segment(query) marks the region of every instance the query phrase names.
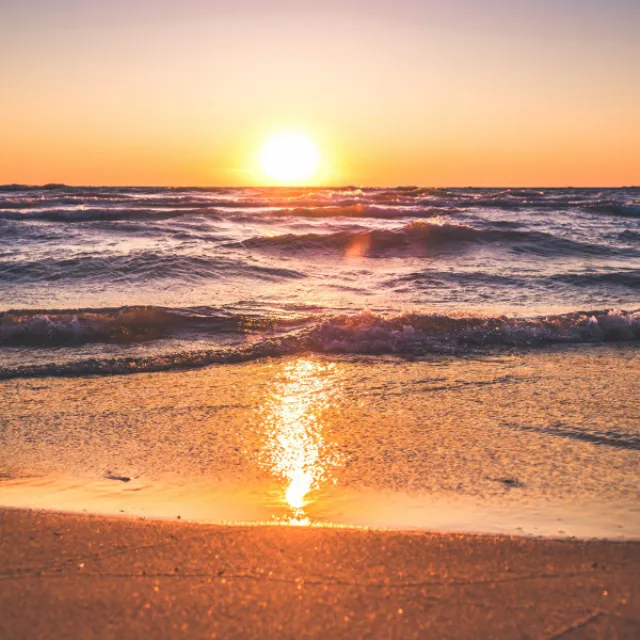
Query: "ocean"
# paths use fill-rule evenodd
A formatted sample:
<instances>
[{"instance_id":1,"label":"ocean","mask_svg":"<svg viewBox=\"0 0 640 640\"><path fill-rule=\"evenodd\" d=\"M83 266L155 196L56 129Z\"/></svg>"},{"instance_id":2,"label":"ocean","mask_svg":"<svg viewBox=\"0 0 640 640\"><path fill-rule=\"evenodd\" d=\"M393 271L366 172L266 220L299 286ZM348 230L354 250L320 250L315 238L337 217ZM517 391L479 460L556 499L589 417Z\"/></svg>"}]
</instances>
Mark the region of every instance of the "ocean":
<instances>
[{"instance_id":1,"label":"ocean","mask_svg":"<svg viewBox=\"0 0 640 640\"><path fill-rule=\"evenodd\" d=\"M502 531L560 535L556 519L570 519L562 528L577 535L640 536L638 497L640 410L638 400L640 321L640 188L604 189L271 188L130 188L8 185L0 188L0 379L4 397L0 414L0 504L117 511L218 521L265 521Z\"/></svg>"}]
</instances>

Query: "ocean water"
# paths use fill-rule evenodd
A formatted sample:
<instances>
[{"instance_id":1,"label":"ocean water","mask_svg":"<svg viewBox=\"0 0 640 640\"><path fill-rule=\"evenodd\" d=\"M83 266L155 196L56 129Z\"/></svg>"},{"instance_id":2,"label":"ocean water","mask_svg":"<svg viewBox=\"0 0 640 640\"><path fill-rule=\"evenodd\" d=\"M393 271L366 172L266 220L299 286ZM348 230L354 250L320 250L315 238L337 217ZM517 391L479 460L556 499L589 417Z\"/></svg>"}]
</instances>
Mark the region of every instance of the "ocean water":
<instances>
[{"instance_id":1,"label":"ocean water","mask_svg":"<svg viewBox=\"0 0 640 640\"><path fill-rule=\"evenodd\" d=\"M480 349L569 343L638 340L640 328L640 189L426 189L422 188L260 189L91 188L50 185L42 189L13 186L0 187L0 376L164 370L306 352L331 353L390 354L407 357L443 353L465 353Z\"/></svg>"},{"instance_id":2,"label":"ocean water","mask_svg":"<svg viewBox=\"0 0 640 640\"><path fill-rule=\"evenodd\" d=\"M0 505L193 519L214 522L273 522L501 532L535 535L640 538L640 401L640 189L426 189L422 188L258 189L86 188L53 185L32 189L13 184L0 191Z\"/></svg>"}]
</instances>

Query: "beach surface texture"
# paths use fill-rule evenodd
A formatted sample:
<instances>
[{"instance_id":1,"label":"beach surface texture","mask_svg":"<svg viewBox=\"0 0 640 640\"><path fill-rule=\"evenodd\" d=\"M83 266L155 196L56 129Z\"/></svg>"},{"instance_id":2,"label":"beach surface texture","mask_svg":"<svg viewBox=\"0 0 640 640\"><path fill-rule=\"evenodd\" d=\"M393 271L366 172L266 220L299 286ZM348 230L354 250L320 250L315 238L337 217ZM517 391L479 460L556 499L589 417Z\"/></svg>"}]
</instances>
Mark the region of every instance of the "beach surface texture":
<instances>
[{"instance_id":1,"label":"beach surface texture","mask_svg":"<svg viewBox=\"0 0 640 640\"><path fill-rule=\"evenodd\" d=\"M579 638L634 639L640 634L640 544L628 542L540 540L494 536L370 531L321 528L236 526L232 527L5 510L0 513L0 611L0 637L13 639L48 638L362 638Z\"/></svg>"}]
</instances>

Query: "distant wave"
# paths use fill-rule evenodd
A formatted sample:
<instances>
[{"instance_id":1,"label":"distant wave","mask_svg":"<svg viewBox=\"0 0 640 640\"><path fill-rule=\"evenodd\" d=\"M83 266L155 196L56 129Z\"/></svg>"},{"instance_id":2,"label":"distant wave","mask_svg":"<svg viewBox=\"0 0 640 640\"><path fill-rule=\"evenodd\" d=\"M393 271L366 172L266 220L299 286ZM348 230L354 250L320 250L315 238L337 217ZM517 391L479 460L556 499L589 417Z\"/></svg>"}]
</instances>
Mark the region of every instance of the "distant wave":
<instances>
[{"instance_id":1,"label":"distant wave","mask_svg":"<svg viewBox=\"0 0 640 640\"><path fill-rule=\"evenodd\" d=\"M636 218L640 218L640 203L631 203L599 202L598 203L590 204L585 207L589 212L602 213L615 216L629 217Z\"/></svg>"},{"instance_id":2,"label":"distant wave","mask_svg":"<svg viewBox=\"0 0 640 640\"><path fill-rule=\"evenodd\" d=\"M486 273L481 271L473 272L462 272L431 270L410 273L387 280L385 285L393 288L410 286L427 287L485 286L526 286L526 281L520 277Z\"/></svg>"},{"instance_id":3,"label":"distant wave","mask_svg":"<svg viewBox=\"0 0 640 640\"><path fill-rule=\"evenodd\" d=\"M458 286L497 287L521 287L525 288L544 287L555 283L566 284L576 287L590 287L594 285L615 285L627 287L633 289L640 289L640 270L628 270L606 271L594 273L587 272L575 273L557 273L551 276L525 277L502 275L481 272L447 271L431 270L407 274L390 279L385 284L391 287L415 286L422 287L454 287Z\"/></svg>"},{"instance_id":4,"label":"distant wave","mask_svg":"<svg viewBox=\"0 0 640 640\"><path fill-rule=\"evenodd\" d=\"M90 359L69 363L0 368L0 378L55 376L101 375L167 371L218 364L236 363L261 358L307 353L360 354L394 355L404 357L417 357L431 354L462 355L479 350L507 348L527 348L547 345L636 341L640 340L640 310L630 311L599 310L556 315L516 318L504 316L493 317L411 313L394 316L383 316L368 312L313 320L308 318L290 322L290 327L300 327L290 333L278 336L267 335L252 345L226 349L213 349L156 356L103 359ZM146 327L177 322L177 313L155 309L132 309L129 327L144 318ZM209 318L212 332L229 322L232 327L238 328L238 318ZM115 312L126 316L126 311L112 311L106 322L118 327L114 319ZM271 319L271 326L287 321ZM92 322L85 311L84 324ZM120 319L120 327L128 323Z\"/></svg>"},{"instance_id":5,"label":"distant wave","mask_svg":"<svg viewBox=\"0 0 640 640\"><path fill-rule=\"evenodd\" d=\"M250 219L267 221L271 218L353 218L396 219L407 217L425 219L454 213L456 209L444 207L423 207L351 203L321 206L309 203L305 206L290 206L285 202L279 207L272 202L229 202L223 201L201 202L147 202L135 204L129 201L124 203L98 203L90 202L88 206L77 206L77 201L48 202L49 207L43 209L41 201L0 202L0 219L19 221L38 220L53 222L79 222L121 220L139 221L146 220L161 220L182 217L205 216L212 219L221 219L228 217L235 219ZM114 206L120 204L127 206Z\"/></svg>"},{"instance_id":6,"label":"distant wave","mask_svg":"<svg viewBox=\"0 0 640 640\"><path fill-rule=\"evenodd\" d=\"M148 251L142 251L126 255L112 255L106 256L89 254L68 258L45 258L37 260L0 260L0 280L19 283L28 281L53 282L64 279L83 280L94 278L101 280L108 278L110 282L124 280L128 282L148 281L171 278L180 278L183 283L224 276L246 276L258 279L275 280L305 278L303 273L290 269L262 266L247 263L240 260L221 257L159 253Z\"/></svg>"},{"instance_id":7,"label":"distant wave","mask_svg":"<svg viewBox=\"0 0 640 640\"><path fill-rule=\"evenodd\" d=\"M416 200L414 204L425 206L445 206L470 209L497 209L506 211L535 210L554 210L558 211L579 210L594 213L637 216L640 205L640 189L628 189L637 196L632 200L621 202L619 193L609 193L586 189L572 190L532 190L512 189L493 191L468 189L470 190L452 190L446 193L437 195L431 194L426 198Z\"/></svg>"},{"instance_id":8,"label":"distant wave","mask_svg":"<svg viewBox=\"0 0 640 640\"><path fill-rule=\"evenodd\" d=\"M310 233L306 234L288 234L256 237L243 241L242 246L260 249L299 251L319 250L344 252L365 255L383 254L395 250L407 250L418 256L425 249L449 249L463 245L489 244L519 245L520 251L544 255L561 254L614 255L621 253L619 249L607 246L584 243L537 231L523 231L499 228L480 229L460 224L435 224L417 220L395 230L348 231L325 234Z\"/></svg>"},{"instance_id":9,"label":"distant wave","mask_svg":"<svg viewBox=\"0 0 640 640\"><path fill-rule=\"evenodd\" d=\"M439 210L454 215L456 211L472 211L480 213L489 210L520 211L524 210L559 211L577 210L597 215L640 217L640 189L445 189L406 187L378 189L372 188L344 187L332 189L310 188L261 188L243 189L221 188L192 188L186 189L162 188L72 187L54 184L37 187L18 185L0 186L0 216L20 220L41 219L53 222L66 222L114 219L125 216L141 218L158 216L173 217L193 215L214 215L220 209L227 213L237 210L243 215L318 217L367 217L384 219L411 215L417 218L429 218Z\"/></svg>"},{"instance_id":10,"label":"distant wave","mask_svg":"<svg viewBox=\"0 0 640 640\"><path fill-rule=\"evenodd\" d=\"M549 281L566 283L576 287L586 287L594 285L618 285L640 290L640 270L620 270L616 271L593 273L586 272L582 273L578 273L556 274L548 278Z\"/></svg>"},{"instance_id":11,"label":"distant wave","mask_svg":"<svg viewBox=\"0 0 640 640\"><path fill-rule=\"evenodd\" d=\"M357 218L397 219L402 217L425 218L431 218L453 213L454 209L449 208L435 207L390 206L376 205L352 204L342 206L302 207L274 209L267 212L268 216L281 217L335 218L343 217Z\"/></svg>"},{"instance_id":12,"label":"distant wave","mask_svg":"<svg viewBox=\"0 0 640 640\"><path fill-rule=\"evenodd\" d=\"M184 216L205 216L216 219L221 219L219 211L208 205L197 208L191 207L177 209L168 207L156 209L140 208L115 208L99 207L31 209L27 211L5 209L0 211L0 219L19 221L38 220L53 222L81 222L110 220L114 221L123 220L131 221L142 220L161 220Z\"/></svg>"}]
</instances>

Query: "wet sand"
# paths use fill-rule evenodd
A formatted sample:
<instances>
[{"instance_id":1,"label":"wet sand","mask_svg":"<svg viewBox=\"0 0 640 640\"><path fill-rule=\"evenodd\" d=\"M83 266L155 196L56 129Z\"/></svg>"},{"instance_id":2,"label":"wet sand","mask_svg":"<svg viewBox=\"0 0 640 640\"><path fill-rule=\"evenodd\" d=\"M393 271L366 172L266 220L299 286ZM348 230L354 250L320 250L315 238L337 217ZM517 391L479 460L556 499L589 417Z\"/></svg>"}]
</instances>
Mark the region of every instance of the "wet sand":
<instances>
[{"instance_id":1,"label":"wet sand","mask_svg":"<svg viewBox=\"0 0 640 640\"><path fill-rule=\"evenodd\" d=\"M302 522L390 528L639 540L638 471L640 464L639 408L636 391L640 357L637 347L616 345L508 352L478 357L416 361L380 358L306 356L187 371L126 376L8 380L0 382L0 506L168 518L215 523Z\"/></svg>"},{"instance_id":2,"label":"wet sand","mask_svg":"<svg viewBox=\"0 0 640 640\"><path fill-rule=\"evenodd\" d=\"M0 511L0 637L14 640L38 638L360 638L637 638L640 633L640 542L542 540L494 536L391 532L308 527L217 526L192 523L74 515L7 509Z\"/></svg>"}]
</instances>

